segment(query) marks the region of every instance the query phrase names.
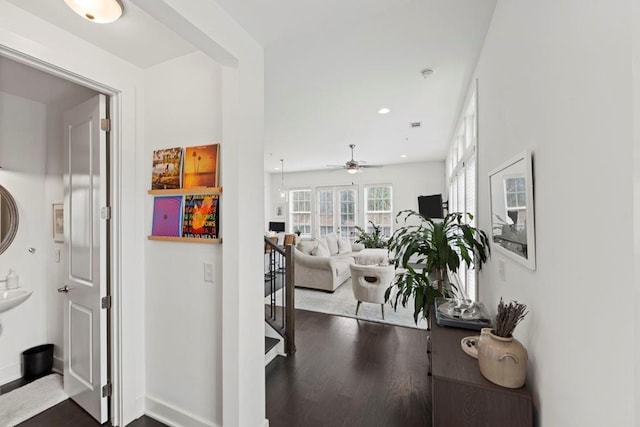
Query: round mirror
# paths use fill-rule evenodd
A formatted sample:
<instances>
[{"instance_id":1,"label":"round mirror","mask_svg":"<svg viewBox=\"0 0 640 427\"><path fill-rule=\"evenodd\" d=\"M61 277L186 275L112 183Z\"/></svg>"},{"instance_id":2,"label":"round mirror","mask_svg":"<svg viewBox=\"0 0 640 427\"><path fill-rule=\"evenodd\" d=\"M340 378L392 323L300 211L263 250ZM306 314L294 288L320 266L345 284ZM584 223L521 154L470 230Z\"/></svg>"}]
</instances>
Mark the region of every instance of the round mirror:
<instances>
[{"instance_id":1,"label":"round mirror","mask_svg":"<svg viewBox=\"0 0 640 427\"><path fill-rule=\"evenodd\" d=\"M18 228L18 222L19 222L17 206L13 197L1 184L0 187L0 254L4 252L10 245L14 239Z\"/></svg>"}]
</instances>

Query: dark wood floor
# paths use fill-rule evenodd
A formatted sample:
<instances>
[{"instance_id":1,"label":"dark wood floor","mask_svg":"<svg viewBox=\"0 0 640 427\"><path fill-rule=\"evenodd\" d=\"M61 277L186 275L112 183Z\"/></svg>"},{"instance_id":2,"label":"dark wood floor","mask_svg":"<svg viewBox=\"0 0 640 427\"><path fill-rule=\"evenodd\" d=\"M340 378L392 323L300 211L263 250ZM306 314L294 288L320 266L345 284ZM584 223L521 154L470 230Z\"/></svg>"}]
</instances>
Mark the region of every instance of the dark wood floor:
<instances>
[{"instance_id":1,"label":"dark wood floor","mask_svg":"<svg viewBox=\"0 0 640 427\"><path fill-rule=\"evenodd\" d=\"M393 326L296 309L296 354L286 358L279 357L268 366L266 372L266 390L267 416L271 427L358 426L382 426L386 427L431 426L431 384L428 375L427 336L424 330Z\"/></svg>"},{"instance_id":2,"label":"dark wood floor","mask_svg":"<svg viewBox=\"0 0 640 427\"><path fill-rule=\"evenodd\" d=\"M82 427L95 427L100 425L97 421L71 400L65 400L59 404L19 424L20 427L61 427L65 426ZM166 427L165 425L147 416L144 416L127 425L134 427ZM0 386L0 394L7 393L28 383L25 379L22 378Z\"/></svg>"},{"instance_id":3,"label":"dark wood floor","mask_svg":"<svg viewBox=\"0 0 640 427\"><path fill-rule=\"evenodd\" d=\"M20 427L61 427L65 426L74 427L95 427L101 425L71 400L65 400L59 404L18 425ZM166 427L165 425L148 417L144 416L127 425L133 427Z\"/></svg>"}]
</instances>

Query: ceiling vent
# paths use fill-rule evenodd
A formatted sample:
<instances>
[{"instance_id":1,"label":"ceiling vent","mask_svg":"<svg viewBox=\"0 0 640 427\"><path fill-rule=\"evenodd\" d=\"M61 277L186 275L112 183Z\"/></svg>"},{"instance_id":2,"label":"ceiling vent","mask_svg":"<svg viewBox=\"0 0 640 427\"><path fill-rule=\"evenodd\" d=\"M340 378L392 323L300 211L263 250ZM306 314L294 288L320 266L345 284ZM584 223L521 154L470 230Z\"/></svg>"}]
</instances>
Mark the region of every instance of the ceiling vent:
<instances>
[{"instance_id":1,"label":"ceiling vent","mask_svg":"<svg viewBox=\"0 0 640 427\"><path fill-rule=\"evenodd\" d=\"M421 122L411 122L410 124L410 128L417 128L421 127Z\"/></svg>"}]
</instances>

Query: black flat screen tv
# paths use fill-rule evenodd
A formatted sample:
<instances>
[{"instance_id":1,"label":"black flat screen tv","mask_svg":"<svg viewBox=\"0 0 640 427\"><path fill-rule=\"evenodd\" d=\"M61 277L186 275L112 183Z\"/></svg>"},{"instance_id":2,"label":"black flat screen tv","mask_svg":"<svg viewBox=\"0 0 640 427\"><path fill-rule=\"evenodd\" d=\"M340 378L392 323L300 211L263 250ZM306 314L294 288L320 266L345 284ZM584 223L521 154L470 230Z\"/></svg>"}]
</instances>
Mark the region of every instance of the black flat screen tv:
<instances>
[{"instance_id":1,"label":"black flat screen tv","mask_svg":"<svg viewBox=\"0 0 640 427\"><path fill-rule=\"evenodd\" d=\"M285 232L285 222L269 222L269 231L278 232Z\"/></svg>"},{"instance_id":2,"label":"black flat screen tv","mask_svg":"<svg viewBox=\"0 0 640 427\"><path fill-rule=\"evenodd\" d=\"M443 211L442 194L435 194L437 195L422 196L418 196L419 213L423 216L431 218L443 218Z\"/></svg>"}]
</instances>

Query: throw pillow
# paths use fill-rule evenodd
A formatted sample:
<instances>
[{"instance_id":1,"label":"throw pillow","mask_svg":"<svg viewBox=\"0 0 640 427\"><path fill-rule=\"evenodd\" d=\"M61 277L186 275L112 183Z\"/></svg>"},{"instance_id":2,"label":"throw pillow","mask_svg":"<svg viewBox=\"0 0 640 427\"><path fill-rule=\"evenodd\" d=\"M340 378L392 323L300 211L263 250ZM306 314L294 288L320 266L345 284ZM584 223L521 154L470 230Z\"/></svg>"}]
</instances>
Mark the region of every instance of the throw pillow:
<instances>
[{"instance_id":1,"label":"throw pillow","mask_svg":"<svg viewBox=\"0 0 640 427\"><path fill-rule=\"evenodd\" d=\"M335 233L331 233L325 236L327 244L327 247L329 251L330 255L334 255L338 253L339 251L338 241L338 237Z\"/></svg>"},{"instance_id":2,"label":"throw pillow","mask_svg":"<svg viewBox=\"0 0 640 427\"><path fill-rule=\"evenodd\" d=\"M351 243L349 240L345 239L342 239L338 240L338 246L339 248L338 253L341 254L350 253L352 252L352 248Z\"/></svg>"},{"instance_id":3,"label":"throw pillow","mask_svg":"<svg viewBox=\"0 0 640 427\"><path fill-rule=\"evenodd\" d=\"M317 243L317 244L322 246L326 249L328 249L328 247L326 237L322 236L324 237L315 237L314 239Z\"/></svg>"},{"instance_id":4,"label":"throw pillow","mask_svg":"<svg viewBox=\"0 0 640 427\"><path fill-rule=\"evenodd\" d=\"M304 253L308 255L310 255L313 250L317 246L317 242L312 240L303 240L298 243L297 248L299 250Z\"/></svg>"},{"instance_id":5,"label":"throw pillow","mask_svg":"<svg viewBox=\"0 0 640 427\"><path fill-rule=\"evenodd\" d=\"M320 244L319 244L312 250L311 255L322 257L329 257L330 255L329 250Z\"/></svg>"}]
</instances>

